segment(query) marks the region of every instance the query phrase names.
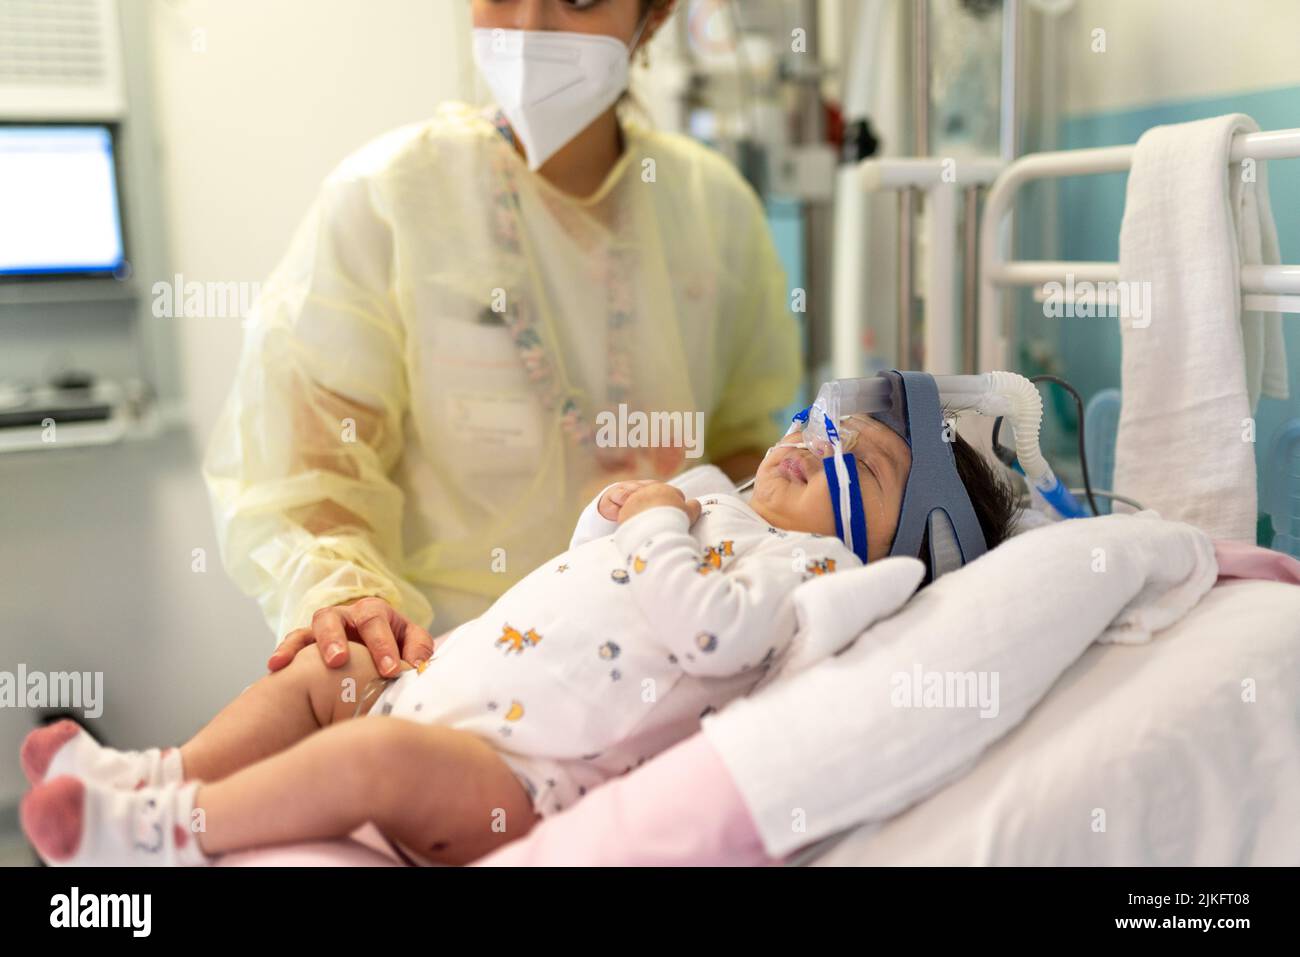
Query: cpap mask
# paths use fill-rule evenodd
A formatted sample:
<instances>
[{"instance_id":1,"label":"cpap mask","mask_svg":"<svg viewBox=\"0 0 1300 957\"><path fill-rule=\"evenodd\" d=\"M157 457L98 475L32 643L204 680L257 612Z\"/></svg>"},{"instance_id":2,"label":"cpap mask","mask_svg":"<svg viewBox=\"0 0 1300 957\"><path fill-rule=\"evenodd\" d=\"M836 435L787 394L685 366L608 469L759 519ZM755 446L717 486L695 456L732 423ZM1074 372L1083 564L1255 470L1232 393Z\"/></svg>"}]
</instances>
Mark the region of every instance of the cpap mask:
<instances>
[{"instance_id":1,"label":"cpap mask","mask_svg":"<svg viewBox=\"0 0 1300 957\"><path fill-rule=\"evenodd\" d=\"M1043 402L1032 382L1014 373L996 372L983 375L933 376L926 373L890 371L870 378L833 380L822 385L813 404L795 416L780 447L800 447L821 455L835 515L837 535L863 562L867 562L867 531L853 449L860 431L853 427L852 417L866 415L891 428L911 449L911 467L906 481L898 524L889 555L917 556L928 533L928 563L932 580L986 553L987 546L968 493L957 472L952 447L953 434L943 415L976 414L1005 417L1014 427L1018 460L1031 486L1064 517L1083 517L1084 510L1051 470L1038 447ZM800 442L789 438L796 432L802 432Z\"/></svg>"}]
</instances>

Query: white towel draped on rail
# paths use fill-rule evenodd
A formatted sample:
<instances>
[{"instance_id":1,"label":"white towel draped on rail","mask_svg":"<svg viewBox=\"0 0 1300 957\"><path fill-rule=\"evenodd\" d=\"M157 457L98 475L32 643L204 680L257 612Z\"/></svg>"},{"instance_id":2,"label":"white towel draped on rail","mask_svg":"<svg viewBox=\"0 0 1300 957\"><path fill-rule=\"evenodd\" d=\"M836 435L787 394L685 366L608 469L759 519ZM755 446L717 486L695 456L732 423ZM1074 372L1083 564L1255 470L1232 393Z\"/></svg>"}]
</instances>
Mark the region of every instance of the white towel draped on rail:
<instances>
[{"instance_id":1,"label":"white towel draped on rail","mask_svg":"<svg viewBox=\"0 0 1300 957\"><path fill-rule=\"evenodd\" d=\"M1252 414L1261 393L1286 398L1287 378L1280 314L1242 313L1241 263L1275 264L1280 261L1264 163L1228 164L1234 134L1259 130L1252 118L1237 114L1148 130L1136 144L1120 237L1120 278L1126 283L1150 283L1149 313L1136 319L1121 317L1123 401L1116 452L1115 487L1167 517L1200 526L1213 537L1254 542L1257 508L1256 474Z\"/></svg>"}]
</instances>

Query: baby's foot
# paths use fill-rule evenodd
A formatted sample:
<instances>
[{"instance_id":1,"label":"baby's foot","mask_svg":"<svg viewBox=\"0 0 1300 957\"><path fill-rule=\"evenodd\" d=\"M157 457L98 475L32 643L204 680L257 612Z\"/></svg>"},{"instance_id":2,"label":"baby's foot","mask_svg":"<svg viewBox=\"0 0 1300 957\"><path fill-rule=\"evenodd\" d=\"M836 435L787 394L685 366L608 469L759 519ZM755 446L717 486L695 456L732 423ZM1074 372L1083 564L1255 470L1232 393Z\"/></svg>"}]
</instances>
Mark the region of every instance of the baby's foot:
<instances>
[{"instance_id":1,"label":"baby's foot","mask_svg":"<svg viewBox=\"0 0 1300 957\"><path fill-rule=\"evenodd\" d=\"M44 861L51 866L201 866L210 863L190 826L198 782L130 791L113 788L64 775L35 786L23 799L19 808L24 831Z\"/></svg>"},{"instance_id":2,"label":"baby's foot","mask_svg":"<svg viewBox=\"0 0 1300 957\"><path fill-rule=\"evenodd\" d=\"M176 749L133 751L119 751L99 745L84 729L71 720L62 720L31 732L23 743L21 751L21 763L29 782L35 785L47 779L66 774L111 787L128 789L169 784L184 780L180 751Z\"/></svg>"}]
</instances>

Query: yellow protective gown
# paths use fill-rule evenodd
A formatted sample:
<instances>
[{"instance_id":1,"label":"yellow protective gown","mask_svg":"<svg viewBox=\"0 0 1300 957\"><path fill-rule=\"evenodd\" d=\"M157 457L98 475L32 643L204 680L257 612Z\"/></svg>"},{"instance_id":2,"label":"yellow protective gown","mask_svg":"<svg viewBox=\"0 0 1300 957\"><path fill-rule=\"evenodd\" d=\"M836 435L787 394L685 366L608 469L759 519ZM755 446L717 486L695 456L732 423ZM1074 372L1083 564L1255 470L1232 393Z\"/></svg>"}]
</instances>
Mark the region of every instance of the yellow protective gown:
<instances>
[{"instance_id":1,"label":"yellow protective gown","mask_svg":"<svg viewBox=\"0 0 1300 957\"><path fill-rule=\"evenodd\" d=\"M773 415L794 399L800 367L797 337L783 276L758 199L724 159L687 139L625 124L626 152L594 196L575 200L532 172L486 116L455 104L431 120L384 136L345 161L330 177L251 313L237 378L204 462L225 565L242 589L257 597L277 637L309 622L314 610L377 594L416 622L443 630L479 614L512 583L567 546L574 520L595 491L622 477L664 476L697 463L671 451L628 453L592 439L598 411L704 412L706 459L767 447L781 430Z\"/></svg>"}]
</instances>

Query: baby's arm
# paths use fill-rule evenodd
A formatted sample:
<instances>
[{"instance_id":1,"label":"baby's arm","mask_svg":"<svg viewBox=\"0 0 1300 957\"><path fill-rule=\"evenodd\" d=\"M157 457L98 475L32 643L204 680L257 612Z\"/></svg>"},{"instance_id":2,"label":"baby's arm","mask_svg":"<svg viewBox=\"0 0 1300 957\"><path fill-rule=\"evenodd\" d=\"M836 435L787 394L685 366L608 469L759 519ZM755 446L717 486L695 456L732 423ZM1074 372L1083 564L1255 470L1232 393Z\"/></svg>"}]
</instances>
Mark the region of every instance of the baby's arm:
<instances>
[{"instance_id":1,"label":"baby's arm","mask_svg":"<svg viewBox=\"0 0 1300 957\"><path fill-rule=\"evenodd\" d=\"M625 521L615 536L615 542L628 557L629 584L637 603L660 639L671 649L686 673L718 677L734 675L758 664L770 650L779 651L793 636L797 624L789 593L804 580L817 557L809 554L809 539L800 538L787 545L773 544L738 558L724 571L714 566L688 531L691 521L682 507L654 507Z\"/></svg>"},{"instance_id":2,"label":"baby's arm","mask_svg":"<svg viewBox=\"0 0 1300 957\"><path fill-rule=\"evenodd\" d=\"M659 484L657 480L646 479L617 482L608 486L590 502L579 517L570 545L570 549L595 539L611 535L617 530L622 506L634 491L645 486ZM701 466L688 470L663 483L678 489L685 495L700 495L716 492L734 494L735 486L720 469L714 466Z\"/></svg>"}]
</instances>

